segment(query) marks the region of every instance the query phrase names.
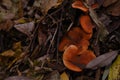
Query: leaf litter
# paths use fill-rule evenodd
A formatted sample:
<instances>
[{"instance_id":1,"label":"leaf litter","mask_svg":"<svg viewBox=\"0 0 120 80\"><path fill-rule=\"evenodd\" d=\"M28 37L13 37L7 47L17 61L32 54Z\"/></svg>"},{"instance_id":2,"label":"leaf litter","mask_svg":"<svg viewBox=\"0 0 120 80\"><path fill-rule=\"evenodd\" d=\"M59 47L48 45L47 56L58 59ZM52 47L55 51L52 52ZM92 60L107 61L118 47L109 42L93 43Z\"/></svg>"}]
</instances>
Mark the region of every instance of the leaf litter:
<instances>
[{"instance_id":1,"label":"leaf litter","mask_svg":"<svg viewBox=\"0 0 120 80\"><path fill-rule=\"evenodd\" d=\"M105 79L110 80L114 77L115 79L119 77L117 76L111 76L113 72L112 69L114 69L116 65L115 64L119 56L118 54L120 49L120 41L119 43L120 37L119 39L120 33L120 5L119 0L84 0L84 4L89 8L89 12L88 14L90 15L94 25L93 34L93 35L90 41L89 49L93 50L97 56L94 60L89 63L88 63L86 68L90 68L89 69L85 69L81 72L80 73L71 71L64 66L62 61L62 57L63 53L58 51L58 46L62 38L67 32L68 28L70 31L70 28L75 26L79 26L78 20L78 16L85 14L79 10L75 9L74 10L71 6L74 1L72 0L24 0L1 0L0 7L0 62L0 79L3 80L14 80L14 79L18 80L22 79L29 80L61 80L60 78L68 80L79 80L89 79L93 80L98 79L96 80L101 80L103 75L105 75L101 73L106 70L105 68L108 64L110 67L110 69L107 69L107 74L106 72ZM96 1L99 5L99 6L96 10L91 9L90 5L94 4ZM118 67L114 74L118 75L119 68ZM99 69L92 69L96 67Z\"/></svg>"}]
</instances>

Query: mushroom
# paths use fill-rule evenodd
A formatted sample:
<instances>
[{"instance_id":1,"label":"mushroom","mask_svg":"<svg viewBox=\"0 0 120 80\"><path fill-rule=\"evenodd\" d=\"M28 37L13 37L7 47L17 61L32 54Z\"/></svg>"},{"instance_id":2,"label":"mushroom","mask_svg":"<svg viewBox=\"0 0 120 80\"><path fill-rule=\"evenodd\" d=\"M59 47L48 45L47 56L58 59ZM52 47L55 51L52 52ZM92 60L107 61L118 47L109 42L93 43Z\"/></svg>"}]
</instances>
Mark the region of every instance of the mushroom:
<instances>
[{"instance_id":1,"label":"mushroom","mask_svg":"<svg viewBox=\"0 0 120 80\"><path fill-rule=\"evenodd\" d=\"M73 44L79 46L80 47L81 45L84 49L88 47L85 47L89 45L89 41L87 41L91 38L92 34L90 33L91 34L86 33L79 27L74 27L69 30L71 31L68 31L68 32L62 39L59 45L58 50L60 51L64 51L69 45ZM81 40L82 40L82 41L81 42Z\"/></svg>"},{"instance_id":2,"label":"mushroom","mask_svg":"<svg viewBox=\"0 0 120 80\"><path fill-rule=\"evenodd\" d=\"M69 39L67 39L69 38L65 35L62 39L58 47L58 50L62 52L63 51L71 44L72 44L72 41Z\"/></svg>"},{"instance_id":3,"label":"mushroom","mask_svg":"<svg viewBox=\"0 0 120 80\"><path fill-rule=\"evenodd\" d=\"M84 69L87 64L92 60L95 58L96 58L96 57L93 52L89 50L84 50L86 51L81 52L78 47L74 45L70 45L64 52L63 57L63 62L65 66L69 69L73 71L79 72L83 70L81 69Z\"/></svg>"},{"instance_id":4,"label":"mushroom","mask_svg":"<svg viewBox=\"0 0 120 80\"><path fill-rule=\"evenodd\" d=\"M78 0L76 1L72 4L73 9L74 8L79 9L83 11L84 12L88 12L88 8L83 4L81 0Z\"/></svg>"},{"instance_id":5,"label":"mushroom","mask_svg":"<svg viewBox=\"0 0 120 80\"><path fill-rule=\"evenodd\" d=\"M81 49L81 52L87 50L89 45L90 45L89 41L85 39L83 39L79 41L80 42L75 45L79 48L80 51Z\"/></svg>"},{"instance_id":6,"label":"mushroom","mask_svg":"<svg viewBox=\"0 0 120 80\"><path fill-rule=\"evenodd\" d=\"M87 33L92 33L93 25L91 20L89 16L90 15L82 15L81 17L80 15L79 21L83 30Z\"/></svg>"},{"instance_id":7,"label":"mushroom","mask_svg":"<svg viewBox=\"0 0 120 80\"><path fill-rule=\"evenodd\" d=\"M81 0L76 0L76 1L72 3L72 7L78 9L79 9L86 13L86 11L87 13L89 9L85 6ZM95 3L91 5L92 9L95 9L99 7L99 4L97 3Z\"/></svg>"},{"instance_id":8,"label":"mushroom","mask_svg":"<svg viewBox=\"0 0 120 80\"><path fill-rule=\"evenodd\" d=\"M67 32L68 35L72 40L77 42L78 41L82 39L84 39L89 40L92 36L91 32L90 34L85 32L86 31L84 31L79 27L73 27L73 29L72 27L68 33Z\"/></svg>"}]
</instances>

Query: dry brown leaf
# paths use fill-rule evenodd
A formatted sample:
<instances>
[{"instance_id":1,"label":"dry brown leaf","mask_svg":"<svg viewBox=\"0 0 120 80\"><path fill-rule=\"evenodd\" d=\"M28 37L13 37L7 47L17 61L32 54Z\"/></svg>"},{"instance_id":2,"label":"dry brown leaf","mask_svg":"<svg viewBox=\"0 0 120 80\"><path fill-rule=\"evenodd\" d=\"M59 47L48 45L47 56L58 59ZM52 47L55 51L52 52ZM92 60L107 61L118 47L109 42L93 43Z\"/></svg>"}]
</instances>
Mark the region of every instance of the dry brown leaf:
<instances>
[{"instance_id":1,"label":"dry brown leaf","mask_svg":"<svg viewBox=\"0 0 120 80\"><path fill-rule=\"evenodd\" d=\"M2 0L2 5L3 5L8 9L10 9L12 7L12 3L11 0Z\"/></svg>"},{"instance_id":2,"label":"dry brown leaf","mask_svg":"<svg viewBox=\"0 0 120 80\"><path fill-rule=\"evenodd\" d=\"M55 71L52 72L45 77L46 78L42 80L61 80L60 77L60 76L59 72L55 70Z\"/></svg>"},{"instance_id":3,"label":"dry brown leaf","mask_svg":"<svg viewBox=\"0 0 120 80\"><path fill-rule=\"evenodd\" d=\"M13 57L15 53L13 50L8 50L0 54L3 56L9 57Z\"/></svg>"},{"instance_id":4,"label":"dry brown leaf","mask_svg":"<svg viewBox=\"0 0 120 80\"><path fill-rule=\"evenodd\" d=\"M99 56L94 59L87 64L86 68L94 69L99 67L103 67L109 65L115 58L118 54L119 51L115 50L117 51L112 51Z\"/></svg>"},{"instance_id":5,"label":"dry brown leaf","mask_svg":"<svg viewBox=\"0 0 120 80\"><path fill-rule=\"evenodd\" d=\"M18 42L14 43L12 48L15 50L20 49L22 48L21 43L22 42Z\"/></svg>"},{"instance_id":6,"label":"dry brown leaf","mask_svg":"<svg viewBox=\"0 0 120 80\"><path fill-rule=\"evenodd\" d=\"M120 16L120 0L119 0L114 4L112 5L107 8L107 13L114 16Z\"/></svg>"},{"instance_id":7,"label":"dry brown leaf","mask_svg":"<svg viewBox=\"0 0 120 80\"><path fill-rule=\"evenodd\" d=\"M113 4L119 0L104 0L103 5L105 7L109 6L109 5Z\"/></svg>"},{"instance_id":8,"label":"dry brown leaf","mask_svg":"<svg viewBox=\"0 0 120 80\"><path fill-rule=\"evenodd\" d=\"M95 3L95 0L85 0L88 5L91 5Z\"/></svg>"},{"instance_id":9,"label":"dry brown leaf","mask_svg":"<svg viewBox=\"0 0 120 80\"><path fill-rule=\"evenodd\" d=\"M47 35L45 33L44 34L40 28L38 31L38 37L39 45L43 45L45 42L47 38Z\"/></svg>"},{"instance_id":10,"label":"dry brown leaf","mask_svg":"<svg viewBox=\"0 0 120 80\"><path fill-rule=\"evenodd\" d=\"M12 28L13 24L13 21L9 20L7 20L5 21L0 23L0 30L3 30L8 31Z\"/></svg>"},{"instance_id":11,"label":"dry brown leaf","mask_svg":"<svg viewBox=\"0 0 120 80\"><path fill-rule=\"evenodd\" d=\"M66 72L64 72L60 75L61 79L62 80L69 80L69 77Z\"/></svg>"},{"instance_id":12,"label":"dry brown leaf","mask_svg":"<svg viewBox=\"0 0 120 80\"><path fill-rule=\"evenodd\" d=\"M108 80L120 80L120 56L119 54L117 58L111 66L110 69Z\"/></svg>"},{"instance_id":13,"label":"dry brown leaf","mask_svg":"<svg viewBox=\"0 0 120 80\"><path fill-rule=\"evenodd\" d=\"M32 22L21 24L14 25L15 28L19 31L29 36L30 36L33 29L34 29L34 25L35 27L33 20Z\"/></svg>"},{"instance_id":14,"label":"dry brown leaf","mask_svg":"<svg viewBox=\"0 0 120 80\"><path fill-rule=\"evenodd\" d=\"M34 79L22 76L12 76L5 79L6 80L34 80Z\"/></svg>"},{"instance_id":15,"label":"dry brown leaf","mask_svg":"<svg viewBox=\"0 0 120 80\"><path fill-rule=\"evenodd\" d=\"M107 26L113 21L109 19L111 18L105 14L100 13L99 20L106 26Z\"/></svg>"},{"instance_id":16,"label":"dry brown leaf","mask_svg":"<svg viewBox=\"0 0 120 80\"><path fill-rule=\"evenodd\" d=\"M35 0L34 5L36 7L40 7L40 8L44 15L45 14L46 14L50 8L51 9L53 7L55 7L62 3L63 0Z\"/></svg>"}]
</instances>

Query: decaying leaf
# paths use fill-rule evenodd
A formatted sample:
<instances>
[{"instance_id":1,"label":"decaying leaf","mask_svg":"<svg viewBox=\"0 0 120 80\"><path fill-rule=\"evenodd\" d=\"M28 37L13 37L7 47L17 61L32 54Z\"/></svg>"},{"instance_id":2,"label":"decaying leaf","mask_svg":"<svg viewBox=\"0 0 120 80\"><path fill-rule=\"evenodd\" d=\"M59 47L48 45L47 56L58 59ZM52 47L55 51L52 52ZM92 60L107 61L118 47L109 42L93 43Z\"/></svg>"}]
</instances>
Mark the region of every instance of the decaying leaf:
<instances>
[{"instance_id":1,"label":"decaying leaf","mask_svg":"<svg viewBox=\"0 0 120 80\"><path fill-rule=\"evenodd\" d=\"M11 0L2 0L2 5L3 5L8 9L10 9L12 7L12 3Z\"/></svg>"},{"instance_id":2,"label":"decaying leaf","mask_svg":"<svg viewBox=\"0 0 120 80\"><path fill-rule=\"evenodd\" d=\"M101 14L100 12L99 20L106 26L107 26L112 22L109 17L110 16L105 15L107 14Z\"/></svg>"},{"instance_id":3,"label":"decaying leaf","mask_svg":"<svg viewBox=\"0 0 120 80\"><path fill-rule=\"evenodd\" d=\"M17 57L22 53L22 49L21 42L17 42L16 44L15 42L12 48L12 49L7 50L1 53L0 52L0 56L5 57Z\"/></svg>"},{"instance_id":4,"label":"decaying leaf","mask_svg":"<svg viewBox=\"0 0 120 80\"><path fill-rule=\"evenodd\" d=\"M34 80L34 79L22 76L12 76L5 79L6 80Z\"/></svg>"},{"instance_id":5,"label":"decaying leaf","mask_svg":"<svg viewBox=\"0 0 120 80\"><path fill-rule=\"evenodd\" d=\"M88 5L91 5L95 3L95 0L85 0Z\"/></svg>"},{"instance_id":6,"label":"decaying leaf","mask_svg":"<svg viewBox=\"0 0 120 80\"><path fill-rule=\"evenodd\" d=\"M99 56L98 57L94 59L90 62L87 64L86 68L94 69L99 67L103 67L109 65L115 58L118 54L118 53L117 49L116 51L112 51Z\"/></svg>"},{"instance_id":7,"label":"decaying leaf","mask_svg":"<svg viewBox=\"0 0 120 80\"><path fill-rule=\"evenodd\" d=\"M111 66L110 69L108 80L120 80L120 56L119 54L117 58Z\"/></svg>"},{"instance_id":8,"label":"decaying leaf","mask_svg":"<svg viewBox=\"0 0 120 80\"><path fill-rule=\"evenodd\" d=\"M12 19L16 16L15 15L14 13L10 13L0 12L0 22L10 19Z\"/></svg>"},{"instance_id":9,"label":"decaying leaf","mask_svg":"<svg viewBox=\"0 0 120 80\"><path fill-rule=\"evenodd\" d=\"M114 16L120 16L120 0L118 0L116 3L107 8L107 13Z\"/></svg>"},{"instance_id":10,"label":"decaying leaf","mask_svg":"<svg viewBox=\"0 0 120 80\"><path fill-rule=\"evenodd\" d=\"M0 30L2 30L9 31L13 26L13 21L9 20L7 20L1 23L0 24Z\"/></svg>"},{"instance_id":11,"label":"decaying leaf","mask_svg":"<svg viewBox=\"0 0 120 80\"><path fill-rule=\"evenodd\" d=\"M61 79L62 80L69 80L69 78L67 74L65 73L67 72L64 72L60 75Z\"/></svg>"},{"instance_id":12,"label":"decaying leaf","mask_svg":"<svg viewBox=\"0 0 120 80\"><path fill-rule=\"evenodd\" d=\"M34 22L33 21L31 22L22 24L14 25L15 28L19 31L29 36L30 34L31 36L31 33L34 28Z\"/></svg>"},{"instance_id":13,"label":"decaying leaf","mask_svg":"<svg viewBox=\"0 0 120 80\"><path fill-rule=\"evenodd\" d=\"M0 54L0 55L8 57L13 57L15 53L13 50L8 50L4 52Z\"/></svg>"},{"instance_id":14,"label":"decaying leaf","mask_svg":"<svg viewBox=\"0 0 120 80\"><path fill-rule=\"evenodd\" d=\"M13 44L13 48L14 50L21 49L22 48L21 43L22 42L17 42Z\"/></svg>"},{"instance_id":15,"label":"decaying leaf","mask_svg":"<svg viewBox=\"0 0 120 80\"><path fill-rule=\"evenodd\" d=\"M102 76L102 80L106 80L107 76L108 77L110 65L106 66L106 67Z\"/></svg>"},{"instance_id":16,"label":"decaying leaf","mask_svg":"<svg viewBox=\"0 0 120 80\"><path fill-rule=\"evenodd\" d=\"M99 20L97 15L95 11L89 6L86 4L85 3L86 7L90 8L89 9L90 14L89 12L89 14L91 17L93 21L94 21L98 28L98 36L100 41L103 41L104 39L109 33L106 28L104 24Z\"/></svg>"},{"instance_id":17,"label":"decaying leaf","mask_svg":"<svg viewBox=\"0 0 120 80\"><path fill-rule=\"evenodd\" d=\"M40 28L38 31L38 36L39 44L42 45L44 44L47 38L47 35L45 33L44 34Z\"/></svg>"},{"instance_id":18,"label":"decaying leaf","mask_svg":"<svg viewBox=\"0 0 120 80\"><path fill-rule=\"evenodd\" d=\"M60 76L59 72L55 70L56 71L54 71L49 74L48 75L48 76L44 77L46 78L42 80L61 80L60 77Z\"/></svg>"},{"instance_id":19,"label":"decaying leaf","mask_svg":"<svg viewBox=\"0 0 120 80\"><path fill-rule=\"evenodd\" d=\"M80 76L73 80L95 80L95 78L90 77L82 75L83 76Z\"/></svg>"},{"instance_id":20,"label":"decaying leaf","mask_svg":"<svg viewBox=\"0 0 120 80\"><path fill-rule=\"evenodd\" d=\"M17 20L14 20L14 23L17 24L23 24L29 21L30 23L30 20L26 18L23 17Z\"/></svg>"},{"instance_id":21,"label":"decaying leaf","mask_svg":"<svg viewBox=\"0 0 120 80\"><path fill-rule=\"evenodd\" d=\"M50 8L51 9L53 7L55 7L61 4L63 0L35 0L34 5L36 7L40 7L40 8L44 15L45 14L46 14Z\"/></svg>"},{"instance_id":22,"label":"decaying leaf","mask_svg":"<svg viewBox=\"0 0 120 80\"><path fill-rule=\"evenodd\" d=\"M96 0L99 5L102 5L105 0Z\"/></svg>"},{"instance_id":23,"label":"decaying leaf","mask_svg":"<svg viewBox=\"0 0 120 80\"><path fill-rule=\"evenodd\" d=\"M113 4L119 0L104 0L103 5L105 7L109 6L109 5Z\"/></svg>"}]
</instances>

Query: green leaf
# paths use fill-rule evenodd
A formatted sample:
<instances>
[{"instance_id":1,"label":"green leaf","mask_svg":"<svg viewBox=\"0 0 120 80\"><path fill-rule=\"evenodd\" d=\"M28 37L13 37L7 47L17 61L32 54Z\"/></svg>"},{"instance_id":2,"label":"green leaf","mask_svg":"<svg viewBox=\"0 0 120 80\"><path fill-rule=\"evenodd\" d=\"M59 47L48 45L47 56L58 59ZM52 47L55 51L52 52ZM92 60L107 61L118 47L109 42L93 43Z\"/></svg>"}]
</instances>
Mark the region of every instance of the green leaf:
<instances>
[{"instance_id":1,"label":"green leaf","mask_svg":"<svg viewBox=\"0 0 120 80\"><path fill-rule=\"evenodd\" d=\"M112 65L111 65L109 74L108 79L109 80L120 80L120 55L118 55L117 59L116 59Z\"/></svg>"},{"instance_id":2,"label":"green leaf","mask_svg":"<svg viewBox=\"0 0 120 80\"><path fill-rule=\"evenodd\" d=\"M66 72L64 72L60 75L61 79L62 80L69 80L69 77Z\"/></svg>"}]
</instances>

